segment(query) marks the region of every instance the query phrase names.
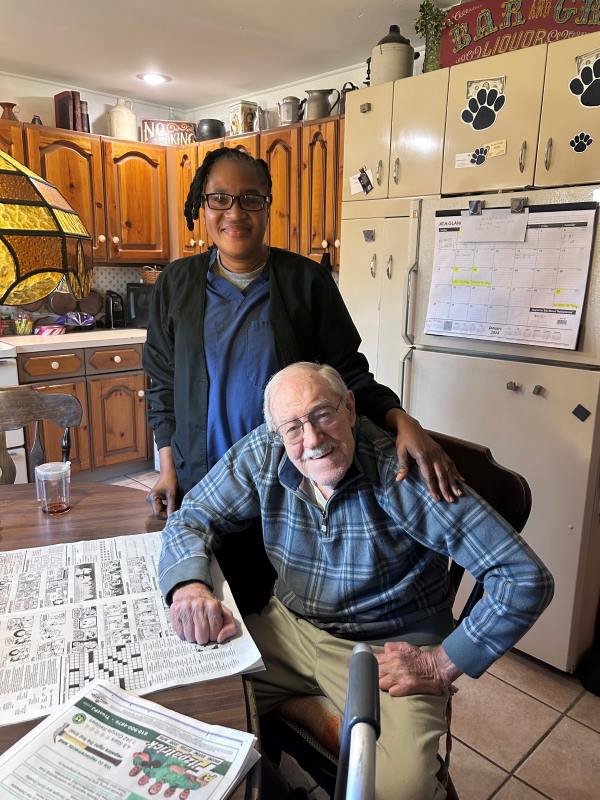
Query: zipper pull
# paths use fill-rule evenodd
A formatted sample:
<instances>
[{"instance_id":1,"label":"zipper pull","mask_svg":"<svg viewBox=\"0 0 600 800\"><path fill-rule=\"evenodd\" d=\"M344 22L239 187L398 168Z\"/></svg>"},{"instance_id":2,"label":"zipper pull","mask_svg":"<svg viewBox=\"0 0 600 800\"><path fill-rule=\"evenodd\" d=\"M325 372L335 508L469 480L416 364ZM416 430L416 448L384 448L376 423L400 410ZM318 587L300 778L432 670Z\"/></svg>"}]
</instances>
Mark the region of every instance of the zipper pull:
<instances>
[{"instance_id":1,"label":"zipper pull","mask_svg":"<svg viewBox=\"0 0 600 800\"><path fill-rule=\"evenodd\" d=\"M322 534L327 534L327 512L325 509L322 513L322 520L320 530Z\"/></svg>"}]
</instances>

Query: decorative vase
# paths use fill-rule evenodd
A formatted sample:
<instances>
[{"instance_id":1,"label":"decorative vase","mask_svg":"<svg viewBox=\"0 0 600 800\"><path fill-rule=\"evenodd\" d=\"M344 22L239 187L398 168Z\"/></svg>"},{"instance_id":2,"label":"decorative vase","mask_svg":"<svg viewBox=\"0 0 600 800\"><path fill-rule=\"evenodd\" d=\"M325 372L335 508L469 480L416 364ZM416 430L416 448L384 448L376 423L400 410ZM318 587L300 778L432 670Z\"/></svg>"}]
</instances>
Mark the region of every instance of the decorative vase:
<instances>
[{"instance_id":1,"label":"decorative vase","mask_svg":"<svg viewBox=\"0 0 600 800\"><path fill-rule=\"evenodd\" d=\"M116 138L138 141L138 135L137 118L131 107L131 101L118 97L116 105L111 108L107 111L109 135Z\"/></svg>"},{"instance_id":2,"label":"decorative vase","mask_svg":"<svg viewBox=\"0 0 600 800\"><path fill-rule=\"evenodd\" d=\"M14 121L19 121L13 110L17 107L17 103L7 102L0 102L3 112L0 118L2 119Z\"/></svg>"}]
</instances>

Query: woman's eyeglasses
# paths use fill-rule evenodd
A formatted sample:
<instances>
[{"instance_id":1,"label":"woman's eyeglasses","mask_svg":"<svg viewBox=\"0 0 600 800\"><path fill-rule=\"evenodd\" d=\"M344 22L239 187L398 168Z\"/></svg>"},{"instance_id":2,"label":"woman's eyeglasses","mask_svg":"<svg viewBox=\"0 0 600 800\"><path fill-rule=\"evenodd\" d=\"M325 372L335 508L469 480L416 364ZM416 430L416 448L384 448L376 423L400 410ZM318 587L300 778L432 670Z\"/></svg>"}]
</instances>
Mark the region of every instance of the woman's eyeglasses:
<instances>
[{"instance_id":1,"label":"woman's eyeglasses","mask_svg":"<svg viewBox=\"0 0 600 800\"><path fill-rule=\"evenodd\" d=\"M221 192L203 194L203 200L211 210L230 210L235 200L237 200L241 209L247 211L261 211L272 202L272 195L265 196L256 194L248 193L237 195L233 195Z\"/></svg>"}]
</instances>

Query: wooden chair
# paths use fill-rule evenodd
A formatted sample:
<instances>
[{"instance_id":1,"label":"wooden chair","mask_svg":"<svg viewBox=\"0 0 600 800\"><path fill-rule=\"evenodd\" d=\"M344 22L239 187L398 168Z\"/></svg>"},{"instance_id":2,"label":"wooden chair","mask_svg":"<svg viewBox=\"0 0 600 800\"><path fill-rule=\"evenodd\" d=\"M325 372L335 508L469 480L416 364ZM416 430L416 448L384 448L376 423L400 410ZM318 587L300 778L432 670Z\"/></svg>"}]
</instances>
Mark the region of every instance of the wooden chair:
<instances>
[{"instance_id":1,"label":"wooden chair","mask_svg":"<svg viewBox=\"0 0 600 800\"><path fill-rule=\"evenodd\" d=\"M318 731L314 725L312 732L297 722L299 718L315 719L315 698L306 696L292 697L281 709L267 715L261 719L262 744L268 756L278 764L282 751L291 755L327 793L333 796L337 766L337 727L335 711L326 699L323 703L322 724ZM466 482L518 532L524 528L531 509L531 494L528 483L521 475L497 464L488 448L463 440L429 431L430 436L436 440L453 460ZM483 594L483 585L477 582L471 593L457 623L465 617ZM437 776L447 784L447 800L458 800L458 796L443 763ZM457 591L465 569L453 563L449 566L451 583Z\"/></svg>"},{"instance_id":2,"label":"wooden chair","mask_svg":"<svg viewBox=\"0 0 600 800\"><path fill-rule=\"evenodd\" d=\"M61 443L62 461L69 460L71 444L70 428L81 424L83 410L80 403L75 397L65 394L43 394L28 386L10 388L0 388L0 484L13 484L16 476L16 468L7 448L5 432L22 428L31 422L35 422L35 432L34 441L29 454L29 461L31 472L37 466L45 462L45 455L39 434L39 420L48 420L65 429Z\"/></svg>"}]
</instances>

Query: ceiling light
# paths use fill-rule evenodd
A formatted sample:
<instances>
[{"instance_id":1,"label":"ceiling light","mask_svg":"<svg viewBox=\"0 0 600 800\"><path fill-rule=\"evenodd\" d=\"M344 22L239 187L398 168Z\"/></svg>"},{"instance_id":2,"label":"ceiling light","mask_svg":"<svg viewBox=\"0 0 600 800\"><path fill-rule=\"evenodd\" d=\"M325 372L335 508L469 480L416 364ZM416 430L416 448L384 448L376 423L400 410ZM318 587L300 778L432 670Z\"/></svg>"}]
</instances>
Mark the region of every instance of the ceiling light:
<instances>
[{"instance_id":1,"label":"ceiling light","mask_svg":"<svg viewBox=\"0 0 600 800\"><path fill-rule=\"evenodd\" d=\"M137 75L138 79L142 80L151 85L159 85L168 82L172 80L172 78L164 74L148 72L149 73L142 73Z\"/></svg>"}]
</instances>

